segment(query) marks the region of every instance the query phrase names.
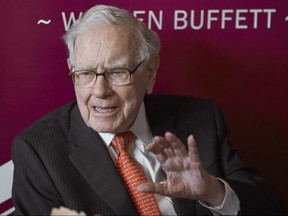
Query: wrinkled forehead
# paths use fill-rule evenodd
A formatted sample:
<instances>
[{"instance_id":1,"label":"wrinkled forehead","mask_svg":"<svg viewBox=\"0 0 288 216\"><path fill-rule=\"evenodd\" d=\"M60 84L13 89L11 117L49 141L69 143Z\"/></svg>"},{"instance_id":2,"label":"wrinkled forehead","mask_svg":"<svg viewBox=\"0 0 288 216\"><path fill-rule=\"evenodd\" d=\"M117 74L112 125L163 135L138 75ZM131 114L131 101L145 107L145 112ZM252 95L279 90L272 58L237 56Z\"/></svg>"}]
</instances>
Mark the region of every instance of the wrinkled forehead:
<instances>
[{"instance_id":1,"label":"wrinkled forehead","mask_svg":"<svg viewBox=\"0 0 288 216\"><path fill-rule=\"evenodd\" d=\"M95 61L107 62L116 60L121 61L126 61L128 65L131 62L135 62L139 53L140 44L132 29L125 26L120 26L110 24L112 25L98 25L94 27L87 28L86 30L81 32L78 36L75 43L74 56L75 64L88 62Z\"/></svg>"}]
</instances>

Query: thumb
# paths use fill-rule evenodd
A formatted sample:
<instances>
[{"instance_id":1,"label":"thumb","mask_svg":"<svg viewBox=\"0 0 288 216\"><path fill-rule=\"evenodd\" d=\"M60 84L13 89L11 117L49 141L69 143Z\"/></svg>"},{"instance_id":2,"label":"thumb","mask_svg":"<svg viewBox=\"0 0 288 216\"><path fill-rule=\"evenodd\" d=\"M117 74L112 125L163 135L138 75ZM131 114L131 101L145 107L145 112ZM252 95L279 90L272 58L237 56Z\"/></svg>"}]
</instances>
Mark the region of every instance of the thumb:
<instances>
[{"instance_id":1,"label":"thumb","mask_svg":"<svg viewBox=\"0 0 288 216\"><path fill-rule=\"evenodd\" d=\"M139 192L150 193L148 192L153 193L164 194L164 183L156 183L150 182L147 182L143 183L137 186L137 189Z\"/></svg>"}]
</instances>

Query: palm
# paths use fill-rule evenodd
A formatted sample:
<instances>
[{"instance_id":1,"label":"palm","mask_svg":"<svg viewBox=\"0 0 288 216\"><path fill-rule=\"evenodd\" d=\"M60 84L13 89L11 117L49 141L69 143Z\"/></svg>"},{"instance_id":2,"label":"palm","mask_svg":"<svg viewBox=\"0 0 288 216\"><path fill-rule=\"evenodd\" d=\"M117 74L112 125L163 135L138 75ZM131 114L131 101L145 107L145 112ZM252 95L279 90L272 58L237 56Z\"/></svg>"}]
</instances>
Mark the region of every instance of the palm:
<instances>
[{"instance_id":1,"label":"palm","mask_svg":"<svg viewBox=\"0 0 288 216\"><path fill-rule=\"evenodd\" d=\"M195 141L192 135L188 137L188 152L185 147L177 137L171 133L166 133L164 137L155 137L155 144L151 144L147 146L147 150L153 152L156 156L161 165L162 169L166 172L167 178L166 183L146 183L140 186L141 191L158 193L165 196L203 200L211 191L212 185L215 186L215 177L208 174L203 168L199 156Z\"/></svg>"}]
</instances>

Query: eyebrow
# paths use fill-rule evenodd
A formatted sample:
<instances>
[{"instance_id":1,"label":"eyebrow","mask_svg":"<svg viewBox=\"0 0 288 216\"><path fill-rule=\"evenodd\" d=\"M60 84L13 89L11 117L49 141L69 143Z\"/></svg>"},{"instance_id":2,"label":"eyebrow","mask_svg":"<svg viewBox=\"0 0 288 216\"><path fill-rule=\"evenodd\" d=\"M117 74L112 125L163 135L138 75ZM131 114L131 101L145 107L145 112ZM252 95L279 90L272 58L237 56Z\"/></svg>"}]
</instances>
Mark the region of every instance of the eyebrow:
<instances>
[{"instance_id":1,"label":"eyebrow","mask_svg":"<svg viewBox=\"0 0 288 216\"><path fill-rule=\"evenodd\" d=\"M128 69L128 67L126 63L122 64L123 63L119 64L117 63L113 63L111 64L107 67L104 68L103 71L111 70L119 68L124 68ZM80 64L80 67L73 66L74 70L88 70L97 71L97 68L95 68L87 66L85 67L84 65L83 68Z\"/></svg>"},{"instance_id":2,"label":"eyebrow","mask_svg":"<svg viewBox=\"0 0 288 216\"><path fill-rule=\"evenodd\" d=\"M108 69L107 67L103 69L105 70L109 70L119 68L127 68L129 67L129 63L125 62L120 62L122 61L118 62L117 60L108 65Z\"/></svg>"}]
</instances>

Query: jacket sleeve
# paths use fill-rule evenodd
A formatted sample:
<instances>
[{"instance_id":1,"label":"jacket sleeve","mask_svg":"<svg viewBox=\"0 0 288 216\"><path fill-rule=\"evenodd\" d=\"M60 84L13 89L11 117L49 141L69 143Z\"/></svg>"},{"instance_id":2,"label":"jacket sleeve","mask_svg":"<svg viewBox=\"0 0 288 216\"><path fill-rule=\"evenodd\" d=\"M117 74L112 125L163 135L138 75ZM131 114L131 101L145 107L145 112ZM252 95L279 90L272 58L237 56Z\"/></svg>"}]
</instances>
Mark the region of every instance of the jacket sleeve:
<instances>
[{"instance_id":1,"label":"jacket sleeve","mask_svg":"<svg viewBox=\"0 0 288 216\"><path fill-rule=\"evenodd\" d=\"M224 175L224 179L231 187L236 193L240 201L240 211L241 215L284 215L285 210L283 202L278 192L273 186L264 179L261 176L257 170L253 168L244 165L235 150L231 146L228 136L227 130L222 113L216 103L214 106L215 116L219 139L220 147L220 151L222 167Z\"/></svg>"},{"instance_id":2,"label":"jacket sleeve","mask_svg":"<svg viewBox=\"0 0 288 216\"><path fill-rule=\"evenodd\" d=\"M59 199L60 196L51 179L48 172L40 158L37 152L33 147L33 146L20 137L16 137L12 144L12 158L14 165L14 174L13 181L12 196L13 202L15 209L14 215L49 215L52 207L58 207L61 205L61 201Z\"/></svg>"}]
</instances>

